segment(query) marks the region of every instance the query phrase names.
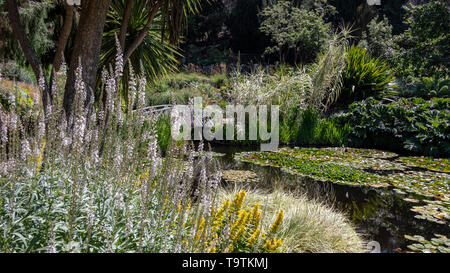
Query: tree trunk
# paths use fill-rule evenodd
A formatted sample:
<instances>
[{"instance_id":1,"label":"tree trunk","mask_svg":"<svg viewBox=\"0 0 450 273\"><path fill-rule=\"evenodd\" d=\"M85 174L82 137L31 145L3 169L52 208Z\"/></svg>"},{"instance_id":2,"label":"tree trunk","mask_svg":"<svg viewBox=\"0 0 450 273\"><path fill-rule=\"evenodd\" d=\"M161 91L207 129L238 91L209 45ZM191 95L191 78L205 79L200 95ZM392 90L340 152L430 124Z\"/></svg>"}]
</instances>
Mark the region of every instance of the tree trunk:
<instances>
[{"instance_id":1,"label":"tree trunk","mask_svg":"<svg viewBox=\"0 0 450 273\"><path fill-rule=\"evenodd\" d=\"M58 72L60 67L62 63L64 52L69 37L71 32L73 20L74 7L70 5L66 4L65 7L66 12L65 15L63 27L59 38L55 55L53 63L53 70L54 72Z\"/></svg>"},{"instance_id":2,"label":"tree trunk","mask_svg":"<svg viewBox=\"0 0 450 273\"><path fill-rule=\"evenodd\" d=\"M84 0L82 3L82 9L79 23L76 35L72 54L68 71L64 97L64 108L68 119L72 113L73 103L76 91L75 86L75 71L80 64L83 69L82 77L87 90L87 101L90 101L90 96L94 94L96 83L97 72L103 33L106 17L111 1L112 0L100 0L92 1Z\"/></svg>"},{"instance_id":3,"label":"tree trunk","mask_svg":"<svg viewBox=\"0 0 450 273\"><path fill-rule=\"evenodd\" d=\"M138 36L131 44L129 48L125 51L123 57L124 61L126 61L130 58L132 54L143 41L148 33L149 30L158 11L161 6L163 1L162 0L158 0L152 7L150 4L152 2L149 2L150 12L149 17L144 28L141 30Z\"/></svg>"},{"instance_id":4,"label":"tree trunk","mask_svg":"<svg viewBox=\"0 0 450 273\"><path fill-rule=\"evenodd\" d=\"M7 0L7 5L8 11L9 21L13 30L14 34L17 38L28 62L31 66L35 75L37 81L39 82L39 78L43 75L43 69L41 63L32 47L30 42L24 30L24 28L20 20L20 15L18 10L17 1L13 0ZM41 96L43 104L44 111L47 111L48 100L50 96L49 92L49 88L47 83L44 79L44 90L41 90L42 94Z\"/></svg>"},{"instance_id":5,"label":"tree trunk","mask_svg":"<svg viewBox=\"0 0 450 273\"><path fill-rule=\"evenodd\" d=\"M127 0L123 16L122 23L119 34L119 41L121 48L122 52L126 51L125 50L125 44L126 34L130 18L131 18L131 14L133 2L133 0Z\"/></svg>"}]
</instances>

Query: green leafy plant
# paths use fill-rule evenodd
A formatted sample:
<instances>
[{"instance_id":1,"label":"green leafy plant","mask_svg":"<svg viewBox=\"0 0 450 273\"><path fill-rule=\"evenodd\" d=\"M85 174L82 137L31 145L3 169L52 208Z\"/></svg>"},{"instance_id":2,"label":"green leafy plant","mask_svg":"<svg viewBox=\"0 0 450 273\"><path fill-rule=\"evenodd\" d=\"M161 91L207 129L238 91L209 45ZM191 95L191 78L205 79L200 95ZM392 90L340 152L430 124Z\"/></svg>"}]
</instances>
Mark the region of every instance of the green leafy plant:
<instances>
[{"instance_id":1,"label":"green leafy plant","mask_svg":"<svg viewBox=\"0 0 450 273\"><path fill-rule=\"evenodd\" d=\"M443 78L439 73L435 73L433 77L426 77L420 78L419 82L417 86L416 91L418 96L426 98L437 97L446 98L450 97L450 77Z\"/></svg>"},{"instance_id":2,"label":"green leafy plant","mask_svg":"<svg viewBox=\"0 0 450 273\"><path fill-rule=\"evenodd\" d=\"M157 134L158 144L162 152L166 152L168 149L169 145L171 141L171 132L170 115L165 114L160 116L159 117L156 124L156 128Z\"/></svg>"},{"instance_id":3,"label":"green leafy plant","mask_svg":"<svg viewBox=\"0 0 450 273\"><path fill-rule=\"evenodd\" d=\"M390 24L388 18L384 16L381 20L378 15L367 25L367 30L363 32L362 39L358 44L359 47L365 48L373 55L371 56L380 57L387 61L392 57L393 39L392 31L393 27Z\"/></svg>"},{"instance_id":4,"label":"green leafy plant","mask_svg":"<svg viewBox=\"0 0 450 273\"><path fill-rule=\"evenodd\" d=\"M315 57L325 45L325 41L329 38L329 31L330 25L324 22L323 16L314 11L297 8L291 2L285 1L279 1L275 4L264 9L260 14L262 20L260 30L271 38L273 46L266 47L265 54L278 53L280 63L285 62L287 55L292 52L295 64L300 57L300 61L307 61L314 60Z\"/></svg>"},{"instance_id":5,"label":"green leafy plant","mask_svg":"<svg viewBox=\"0 0 450 273\"><path fill-rule=\"evenodd\" d=\"M343 87L338 102L347 104L355 101L364 99L371 96L379 97L388 89L392 87L390 85L395 77L390 72L390 68L385 62L380 59L375 59L370 56L366 49L362 48L358 48L353 45L347 50L347 67L343 77Z\"/></svg>"},{"instance_id":6,"label":"green leafy plant","mask_svg":"<svg viewBox=\"0 0 450 273\"><path fill-rule=\"evenodd\" d=\"M431 76L436 72L440 72L448 76L450 65L450 60L447 55L450 49L450 19L449 5L447 1L433 0L424 2L422 5L411 5L407 6L407 18L406 22L408 27L405 32L395 37L396 48L393 61L395 65L396 74L403 76L413 75L417 77Z\"/></svg>"},{"instance_id":7,"label":"green leafy plant","mask_svg":"<svg viewBox=\"0 0 450 273\"><path fill-rule=\"evenodd\" d=\"M430 100L426 100L419 98L403 98L397 101L386 104L372 98L363 101L354 103L350 106L349 112L336 116L336 120L341 124L349 123L352 128L350 136L350 145L363 146L380 147L400 151L410 151L427 155L438 156L446 156L450 155L450 99L436 98Z\"/></svg>"},{"instance_id":8,"label":"green leafy plant","mask_svg":"<svg viewBox=\"0 0 450 273\"><path fill-rule=\"evenodd\" d=\"M450 239L443 235L435 234L435 237L427 241L423 236L415 235L416 236L405 235L404 237L409 240L415 242L414 244L408 245L408 249L414 252L423 253L450 253Z\"/></svg>"}]
</instances>

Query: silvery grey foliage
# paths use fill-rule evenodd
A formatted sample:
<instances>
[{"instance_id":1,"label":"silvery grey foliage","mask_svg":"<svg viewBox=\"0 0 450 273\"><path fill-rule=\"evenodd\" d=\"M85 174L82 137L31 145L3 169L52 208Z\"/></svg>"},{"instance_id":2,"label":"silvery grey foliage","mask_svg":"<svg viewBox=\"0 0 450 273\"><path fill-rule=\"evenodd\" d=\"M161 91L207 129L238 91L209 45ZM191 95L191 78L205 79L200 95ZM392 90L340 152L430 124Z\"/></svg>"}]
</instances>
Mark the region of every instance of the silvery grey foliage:
<instances>
[{"instance_id":1,"label":"silvery grey foliage","mask_svg":"<svg viewBox=\"0 0 450 273\"><path fill-rule=\"evenodd\" d=\"M83 67L76 69L76 92L74 108L70 117L66 117L62 105L62 99L57 96L47 117L36 102L29 114L20 116L13 111L0 111L0 252L160 252L186 252L199 250L191 247L191 233L199 219L208 217L215 203L214 194L221 174L206 169L214 159L207 156L201 146L196 153L192 147L172 145L165 158L160 155L155 117L144 117L143 112L146 79L133 76L130 80L130 97L137 96L136 111L122 112L117 81L122 64L118 56L115 72L111 68L102 73L105 102L94 109L92 90L87 90L82 80ZM192 194L196 178L196 169L202 174L200 191L195 199Z\"/></svg>"}]
</instances>

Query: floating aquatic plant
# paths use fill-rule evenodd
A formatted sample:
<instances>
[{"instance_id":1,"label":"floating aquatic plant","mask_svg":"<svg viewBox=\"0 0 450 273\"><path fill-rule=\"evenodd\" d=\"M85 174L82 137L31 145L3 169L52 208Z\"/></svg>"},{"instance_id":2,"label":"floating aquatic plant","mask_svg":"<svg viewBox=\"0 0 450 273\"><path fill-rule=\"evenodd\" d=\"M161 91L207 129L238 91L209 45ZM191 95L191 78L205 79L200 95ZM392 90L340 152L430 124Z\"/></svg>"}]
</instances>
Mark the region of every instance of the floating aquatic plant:
<instances>
[{"instance_id":1,"label":"floating aquatic plant","mask_svg":"<svg viewBox=\"0 0 450 273\"><path fill-rule=\"evenodd\" d=\"M411 245L408 245L408 249L412 250L413 252L432 253L450 253L450 239L443 235L435 234L436 237L431 239L432 240L427 240L423 237L418 235L413 236L405 235L404 237L409 240L417 242Z\"/></svg>"},{"instance_id":2,"label":"floating aquatic plant","mask_svg":"<svg viewBox=\"0 0 450 273\"><path fill-rule=\"evenodd\" d=\"M407 165L417 167L423 168L431 170L439 171L443 172L450 173L450 159L440 158L426 157L423 156L419 157L401 157L400 160L401 161Z\"/></svg>"},{"instance_id":3,"label":"floating aquatic plant","mask_svg":"<svg viewBox=\"0 0 450 273\"><path fill-rule=\"evenodd\" d=\"M251 171L237 170L226 170L222 172L222 177L225 181L230 182L237 183L241 183L258 182L259 180L258 176L255 172Z\"/></svg>"},{"instance_id":4,"label":"floating aquatic plant","mask_svg":"<svg viewBox=\"0 0 450 273\"><path fill-rule=\"evenodd\" d=\"M248 152L235 155L236 160L264 166L270 166L280 168L285 172L308 177L322 181L328 181L339 184L375 187L394 187L394 191L405 195L409 193L422 196L421 200L425 198L426 204L417 204L412 210L418 214L417 218L443 224L447 223L450 216L450 175L448 171L448 159L417 157L399 157L394 153L368 149L342 148L295 148L291 149L283 148L273 152ZM418 199L414 203L421 203Z\"/></svg>"},{"instance_id":5,"label":"floating aquatic plant","mask_svg":"<svg viewBox=\"0 0 450 273\"><path fill-rule=\"evenodd\" d=\"M423 219L440 224L446 224L450 219L450 205L448 202L444 202L440 200L424 200L428 204L421 206L414 206L411 210L418 213L415 217L419 219Z\"/></svg>"}]
</instances>

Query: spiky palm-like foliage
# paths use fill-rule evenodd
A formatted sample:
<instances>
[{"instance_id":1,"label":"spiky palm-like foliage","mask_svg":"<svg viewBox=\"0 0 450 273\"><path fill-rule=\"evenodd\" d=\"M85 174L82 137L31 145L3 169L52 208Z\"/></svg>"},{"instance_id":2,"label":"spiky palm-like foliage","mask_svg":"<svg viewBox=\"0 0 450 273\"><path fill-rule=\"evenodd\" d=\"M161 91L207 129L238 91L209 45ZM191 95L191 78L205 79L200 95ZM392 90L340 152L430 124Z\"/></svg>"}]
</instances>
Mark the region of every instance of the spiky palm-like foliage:
<instances>
[{"instance_id":1,"label":"spiky palm-like foliage","mask_svg":"<svg viewBox=\"0 0 450 273\"><path fill-rule=\"evenodd\" d=\"M124 64L124 72L125 78L128 78L129 72L129 64L130 62L136 74L143 75L149 80L176 70L177 61L176 57L180 55L178 49L162 37L161 14L160 12L152 24L150 29L144 40L133 53L130 57L129 61ZM117 51L117 46L115 38L120 29L126 1L122 0L112 2L106 22L106 30L103 37L101 62L99 67L104 67L110 64L114 64ZM135 1L132 10L127 32L126 42L131 44L145 26L149 15L147 1ZM126 43L125 48L128 48Z\"/></svg>"},{"instance_id":2,"label":"spiky palm-like foliage","mask_svg":"<svg viewBox=\"0 0 450 273\"><path fill-rule=\"evenodd\" d=\"M342 93L339 99L340 102L347 103L364 99L371 96L378 97L385 91L389 89L394 77L390 72L390 69L387 63L378 58L376 59L372 58L365 48L358 48L353 45L347 50L347 65L346 70L343 76L343 82Z\"/></svg>"}]
</instances>

